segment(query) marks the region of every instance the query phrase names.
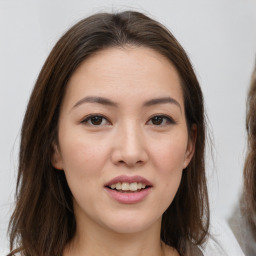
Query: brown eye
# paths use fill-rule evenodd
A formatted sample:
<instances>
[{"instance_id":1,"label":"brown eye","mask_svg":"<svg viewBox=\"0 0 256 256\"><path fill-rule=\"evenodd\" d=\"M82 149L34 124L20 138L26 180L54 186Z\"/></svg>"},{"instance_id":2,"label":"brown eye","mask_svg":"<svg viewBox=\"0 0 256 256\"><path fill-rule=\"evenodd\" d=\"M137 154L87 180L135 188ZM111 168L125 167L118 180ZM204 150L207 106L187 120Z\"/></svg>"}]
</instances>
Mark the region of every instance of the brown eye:
<instances>
[{"instance_id":1,"label":"brown eye","mask_svg":"<svg viewBox=\"0 0 256 256\"><path fill-rule=\"evenodd\" d=\"M163 115L155 115L157 116L154 116L149 120L149 124L152 125L157 126L161 126L174 124L176 123L171 117Z\"/></svg>"},{"instance_id":2,"label":"brown eye","mask_svg":"<svg viewBox=\"0 0 256 256\"><path fill-rule=\"evenodd\" d=\"M81 122L84 124L91 126L97 126L108 125L110 124L108 120L104 117L100 115L91 115L89 116Z\"/></svg>"},{"instance_id":3,"label":"brown eye","mask_svg":"<svg viewBox=\"0 0 256 256\"><path fill-rule=\"evenodd\" d=\"M151 119L152 123L152 124L157 125L161 125L163 121L164 117L160 116L156 116Z\"/></svg>"},{"instance_id":4,"label":"brown eye","mask_svg":"<svg viewBox=\"0 0 256 256\"><path fill-rule=\"evenodd\" d=\"M93 116L95 117L91 117L91 124L96 125L101 125L102 123L103 117L99 116Z\"/></svg>"}]
</instances>

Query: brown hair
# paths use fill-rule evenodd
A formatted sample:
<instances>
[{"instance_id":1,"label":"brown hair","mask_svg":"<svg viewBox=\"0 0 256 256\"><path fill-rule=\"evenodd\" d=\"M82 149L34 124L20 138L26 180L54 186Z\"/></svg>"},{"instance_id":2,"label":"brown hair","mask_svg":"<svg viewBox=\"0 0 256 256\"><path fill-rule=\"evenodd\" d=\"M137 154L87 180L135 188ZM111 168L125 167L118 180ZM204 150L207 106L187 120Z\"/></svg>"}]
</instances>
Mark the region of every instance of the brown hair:
<instances>
[{"instance_id":1,"label":"brown hair","mask_svg":"<svg viewBox=\"0 0 256 256\"><path fill-rule=\"evenodd\" d=\"M248 95L247 102L246 126L248 137L248 149L244 167L244 196L243 200L245 200L245 213L249 222L249 224L252 229L255 240L256 240L256 67L252 76L251 84Z\"/></svg>"},{"instance_id":2,"label":"brown hair","mask_svg":"<svg viewBox=\"0 0 256 256\"><path fill-rule=\"evenodd\" d=\"M199 84L189 60L184 50L171 33L159 23L138 12L127 11L115 14L102 13L93 15L79 22L63 35L51 52L40 73L29 101L22 126L17 187L17 198L16 207L10 222L10 249L17 247L10 255L18 251L25 256L48 256L61 255L65 245L73 238L76 228L76 223L73 211L72 197L63 172L53 168L51 161L53 151L52 146L53 142L57 140L58 121L60 108L67 83L75 70L89 56L100 50L110 47L122 47L128 44L140 47L148 47L160 53L173 63L181 78L188 132L195 123L197 127L197 138L194 155L188 167L184 170L180 186L174 200L164 214L162 219L161 238L165 243L176 248L182 254L187 251L186 242L197 245L201 244L208 233L209 219L209 208L205 174L205 122L203 98Z\"/></svg>"}]
</instances>

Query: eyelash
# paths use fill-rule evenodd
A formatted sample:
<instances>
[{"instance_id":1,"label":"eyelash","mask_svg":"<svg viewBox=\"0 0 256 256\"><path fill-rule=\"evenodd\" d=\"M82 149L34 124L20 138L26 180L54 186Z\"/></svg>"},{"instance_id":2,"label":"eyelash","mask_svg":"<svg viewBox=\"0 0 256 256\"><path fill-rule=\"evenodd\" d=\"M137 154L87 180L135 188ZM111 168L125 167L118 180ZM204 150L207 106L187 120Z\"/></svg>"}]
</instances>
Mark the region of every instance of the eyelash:
<instances>
[{"instance_id":1,"label":"eyelash","mask_svg":"<svg viewBox=\"0 0 256 256\"><path fill-rule=\"evenodd\" d=\"M90 114L92 115L88 115L85 119L83 119L81 123L90 125L91 126L99 126L103 125L101 123L97 125L98 124L93 124L92 121L93 118L100 118L101 120L105 119L108 124L108 125L112 123L107 119L107 118L102 115L98 114Z\"/></svg>"},{"instance_id":2,"label":"eyelash","mask_svg":"<svg viewBox=\"0 0 256 256\"><path fill-rule=\"evenodd\" d=\"M159 114L151 117L147 122L147 123L151 122L150 126L151 125L156 126L162 126L176 124L176 123L172 117L165 115ZM102 120L104 120L107 122L107 125L111 125L111 122L104 116L100 114L93 114L89 115L84 119L80 122L91 126L99 126L106 125L106 124L102 124ZM151 121L155 118L162 118L161 123L157 124L155 124ZM99 118L100 122L99 124L93 124L92 121L93 118ZM164 119L166 122L167 123L163 124L162 123ZM96 119L95 121L97 121Z\"/></svg>"},{"instance_id":3,"label":"eyelash","mask_svg":"<svg viewBox=\"0 0 256 256\"><path fill-rule=\"evenodd\" d=\"M171 125L176 124L175 120L169 116L161 114L157 114L159 115L154 115L154 116L150 118L148 122L152 121L151 122L152 124L150 125L159 126ZM161 124L163 123L159 124L153 124L152 122L153 118L161 118L161 119L166 121L166 124Z\"/></svg>"}]
</instances>

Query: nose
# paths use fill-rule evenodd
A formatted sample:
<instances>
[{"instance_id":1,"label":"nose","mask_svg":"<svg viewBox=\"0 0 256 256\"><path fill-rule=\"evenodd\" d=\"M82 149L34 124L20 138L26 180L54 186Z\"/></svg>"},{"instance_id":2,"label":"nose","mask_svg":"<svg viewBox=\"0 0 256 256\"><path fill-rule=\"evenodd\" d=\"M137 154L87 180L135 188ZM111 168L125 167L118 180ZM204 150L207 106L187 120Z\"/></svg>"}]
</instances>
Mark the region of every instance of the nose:
<instances>
[{"instance_id":1,"label":"nose","mask_svg":"<svg viewBox=\"0 0 256 256\"><path fill-rule=\"evenodd\" d=\"M113 149L112 154L112 162L116 165L123 165L127 167L131 167L138 166L145 164L148 160L148 152L147 154L145 139L141 130L138 125L134 124L133 125L129 124L119 128L115 136L114 140L115 140Z\"/></svg>"}]
</instances>

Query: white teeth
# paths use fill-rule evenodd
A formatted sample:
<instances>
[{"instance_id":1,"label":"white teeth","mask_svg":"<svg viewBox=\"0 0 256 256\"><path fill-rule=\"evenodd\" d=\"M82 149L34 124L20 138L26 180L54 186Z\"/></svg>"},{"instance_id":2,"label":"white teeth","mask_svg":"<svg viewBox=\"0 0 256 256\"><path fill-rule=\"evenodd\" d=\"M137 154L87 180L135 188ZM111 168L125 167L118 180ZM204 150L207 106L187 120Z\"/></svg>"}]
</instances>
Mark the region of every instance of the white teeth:
<instances>
[{"instance_id":1,"label":"white teeth","mask_svg":"<svg viewBox=\"0 0 256 256\"><path fill-rule=\"evenodd\" d=\"M121 190L122 188L122 184L120 182L116 184L116 188L117 190Z\"/></svg>"},{"instance_id":2,"label":"white teeth","mask_svg":"<svg viewBox=\"0 0 256 256\"><path fill-rule=\"evenodd\" d=\"M112 184L110 187L112 188L110 189L115 189L116 188L116 184Z\"/></svg>"},{"instance_id":3,"label":"white teeth","mask_svg":"<svg viewBox=\"0 0 256 256\"><path fill-rule=\"evenodd\" d=\"M130 186L129 186L131 191L137 191L138 188L136 187L138 187L136 182L132 183L131 182Z\"/></svg>"},{"instance_id":4,"label":"white teeth","mask_svg":"<svg viewBox=\"0 0 256 256\"><path fill-rule=\"evenodd\" d=\"M135 191L140 190L146 188L146 185L140 182L139 183L135 182L131 183L125 182L119 182L115 184L113 184L109 187L112 189L113 189L125 191Z\"/></svg>"},{"instance_id":5,"label":"white teeth","mask_svg":"<svg viewBox=\"0 0 256 256\"><path fill-rule=\"evenodd\" d=\"M130 190L130 186L129 183L125 182L123 182L122 185L122 189L123 191L127 191Z\"/></svg>"}]
</instances>

